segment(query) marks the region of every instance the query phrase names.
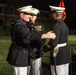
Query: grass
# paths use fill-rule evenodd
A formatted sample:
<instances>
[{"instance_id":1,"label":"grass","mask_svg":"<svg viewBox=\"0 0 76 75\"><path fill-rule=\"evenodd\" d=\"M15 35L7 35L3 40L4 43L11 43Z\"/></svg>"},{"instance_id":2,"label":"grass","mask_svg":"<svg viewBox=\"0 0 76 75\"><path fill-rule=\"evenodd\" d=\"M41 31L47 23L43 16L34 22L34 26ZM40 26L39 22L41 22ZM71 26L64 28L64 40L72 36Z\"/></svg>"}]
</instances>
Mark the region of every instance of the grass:
<instances>
[{"instance_id":1,"label":"grass","mask_svg":"<svg viewBox=\"0 0 76 75\"><path fill-rule=\"evenodd\" d=\"M0 75L12 75L12 70L11 65L9 65L6 61L8 50L8 49L10 45L10 41L11 43L10 38L11 37L0 37Z\"/></svg>"},{"instance_id":2,"label":"grass","mask_svg":"<svg viewBox=\"0 0 76 75\"><path fill-rule=\"evenodd\" d=\"M0 37L0 75L12 75L13 70L11 65L9 65L6 61L7 56L9 47L11 42L11 41L10 37ZM48 52L43 54L42 63L43 63L42 66L42 74L45 75L50 75L50 68L49 64L50 66L49 59L50 52ZM69 44L76 44L76 35L69 35L68 41L69 39ZM47 43L49 41L47 38Z\"/></svg>"},{"instance_id":3,"label":"grass","mask_svg":"<svg viewBox=\"0 0 76 75\"><path fill-rule=\"evenodd\" d=\"M68 39L68 43L71 44L76 44L76 35L69 35Z\"/></svg>"}]
</instances>

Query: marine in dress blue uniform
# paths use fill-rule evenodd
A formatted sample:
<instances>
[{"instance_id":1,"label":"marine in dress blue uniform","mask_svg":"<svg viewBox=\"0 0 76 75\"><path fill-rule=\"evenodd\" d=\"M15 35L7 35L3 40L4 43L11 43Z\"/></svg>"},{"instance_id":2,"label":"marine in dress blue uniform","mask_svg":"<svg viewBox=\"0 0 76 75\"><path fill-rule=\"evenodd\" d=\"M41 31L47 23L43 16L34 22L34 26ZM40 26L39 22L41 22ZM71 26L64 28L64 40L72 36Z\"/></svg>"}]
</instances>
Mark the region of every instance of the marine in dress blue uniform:
<instances>
[{"instance_id":1,"label":"marine in dress blue uniform","mask_svg":"<svg viewBox=\"0 0 76 75\"><path fill-rule=\"evenodd\" d=\"M32 66L33 71L33 75L41 75L41 62L42 64L41 60L42 52L42 47L46 40L44 39L40 39L38 40L31 40L30 43L31 50L30 54L30 58L31 62L30 60ZM32 19L30 20L32 20L29 26L31 30L31 32L33 32L37 34L38 35L44 34L45 32L45 30L43 24L41 23L36 22L37 17L39 13L39 10L35 8L32 8L32 10L34 14L32 15ZM28 75L30 74L30 68L31 68L29 65L28 67ZM38 37L38 36L37 35L37 37Z\"/></svg>"},{"instance_id":2,"label":"marine in dress blue uniform","mask_svg":"<svg viewBox=\"0 0 76 75\"><path fill-rule=\"evenodd\" d=\"M41 39L41 35L40 35L36 37L35 33L31 33L31 32L27 25L27 22L31 21L30 20L31 14L30 16L31 12L31 7L33 6L24 6L26 7L22 7L17 10L20 12L20 19L17 20L12 30L11 35L11 41L12 41L11 45L9 49L9 54L8 52L7 60L9 64L13 65L13 66L15 70L15 75L27 75L27 67L29 63L28 54L29 56L28 52L29 54L29 50L28 49L30 45L30 40L34 40L32 39L37 40ZM25 17L26 15L27 17ZM26 20L24 19L26 18Z\"/></svg>"},{"instance_id":3,"label":"marine in dress blue uniform","mask_svg":"<svg viewBox=\"0 0 76 75\"><path fill-rule=\"evenodd\" d=\"M57 75L69 75L69 63L71 62L71 58L69 50L67 44L68 46L68 40L69 30L66 24L64 23L63 18L63 12L65 9L66 8L52 6L48 6L51 8L51 14L52 20L54 23L52 30L53 30L56 35L56 39L52 40L50 40L50 42L46 45L48 49L49 48L50 51L51 49L50 59L51 71L52 75L56 75L57 72ZM55 64L56 67L54 67Z\"/></svg>"},{"instance_id":4,"label":"marine in dress blue uniform","mask_svg":"<svg viewBox=\"0 0 76 75\"><path fill-rule=\"evenodd\" d=\"M7 58L7 62L13 66L14 67L15 75L27 75L27 68L29 64L29 55L30 41L33 40L38 40L46 38L53 38L51 35L51 34L55 36L55 34L53 34L50 32L49 32L45 34L40 34L39 32L39 34L35 32L31 32L30 28L28 26L27 22L30 22L31 17L32 13L31 8L33 7L30 5L28 6L23 7L16 9L18 10L20 14L20 18L16 21L11 31L11 46L10 46Z\"/></svg>"}]
</instances>

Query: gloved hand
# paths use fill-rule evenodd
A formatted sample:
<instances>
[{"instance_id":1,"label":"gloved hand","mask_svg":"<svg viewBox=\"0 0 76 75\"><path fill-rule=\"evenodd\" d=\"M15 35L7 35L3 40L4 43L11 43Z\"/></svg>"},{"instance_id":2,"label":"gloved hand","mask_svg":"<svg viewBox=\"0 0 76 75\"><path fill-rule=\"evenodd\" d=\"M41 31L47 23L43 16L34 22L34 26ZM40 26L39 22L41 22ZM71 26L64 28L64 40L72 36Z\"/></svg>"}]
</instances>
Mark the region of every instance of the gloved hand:
<instances>
[{"instance_id":1,"label":"gloved hand","mask_svg":"<svg viewBox=\"0 0 76 75\"><path fill-rule=\"evenodd\" d=\"M30 58L35 59L35 57L38 55L36 54L37 48L32 48L34 49L30 48Z\"/></svg>"},{"instance_id":2,"label":"gloved hand","mask_svg":"<svg viewBox=\"0 0 76 75\"><path fill-rule=\"evenodd\" d=\"M53 51L53 57L56 57L59 50L59 48L60 47L56 46Z\"/></svg>"}]
</instances>

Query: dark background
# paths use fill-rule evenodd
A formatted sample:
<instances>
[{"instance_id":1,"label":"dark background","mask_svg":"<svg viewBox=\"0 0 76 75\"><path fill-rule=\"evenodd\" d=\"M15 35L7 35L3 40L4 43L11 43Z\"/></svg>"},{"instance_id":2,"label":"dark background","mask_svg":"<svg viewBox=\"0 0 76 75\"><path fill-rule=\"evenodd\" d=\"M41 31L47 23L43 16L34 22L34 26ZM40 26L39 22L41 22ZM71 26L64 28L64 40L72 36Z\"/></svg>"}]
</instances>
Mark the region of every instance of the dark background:
<instances>
[{"instance_id":1,"label":"dark background","mask_svg":"<svg viewBox=\"0 0 76 75\"><path fill-rule=\"evenodd\" d=\"M49 5L51 5L58 6L60 1L61 0L30 0L32 5L35 7L37 7L37 8L45 10L49 10ZM63 0L65 4L66 9L68 14L71 14L75 15L76 13L76 7L75 9L76 5L76 0Z\"/></svg>"},{"instance_id":2,"label":"dark background","mask_svg":"<svg viewBox=\"0 0 76 75\"><path fill-rule=\"evenodd\" d=\"M76 0L64 0L65 8L66 8L66 12L67 16L65 20L66 23L70 30L71 29L76 29ZM39 9L40 10L46 10L50 11L49 5L56 6L58 6L60 2L60 0L26 0L29 2L27 3L33 5L33 7L35 7ZM0 0L0 2L5 3L7 1L5 0ZM24 0L20 0L22 1ZM10 0L10 1L11 1L12 0ZM26 1L25 2L26 4Z\"/></svg>"},{"instance_id":3,"label":"dark background","mask_svg":"<svg viewBox=\"0 0 76 75\"><path fill-rule=\"evenodd\" d=\"M76 0L64 0L65 8L66 8L66 12L67 16L65 20L66 23L70 30L71 29L76 29ZM58 6L60 2L60 0L30 0L32 5L34 6L32 7L35 7L41 10L46 10L50 11L49 5L56 6Z\"/></svg>"}]
</instances>

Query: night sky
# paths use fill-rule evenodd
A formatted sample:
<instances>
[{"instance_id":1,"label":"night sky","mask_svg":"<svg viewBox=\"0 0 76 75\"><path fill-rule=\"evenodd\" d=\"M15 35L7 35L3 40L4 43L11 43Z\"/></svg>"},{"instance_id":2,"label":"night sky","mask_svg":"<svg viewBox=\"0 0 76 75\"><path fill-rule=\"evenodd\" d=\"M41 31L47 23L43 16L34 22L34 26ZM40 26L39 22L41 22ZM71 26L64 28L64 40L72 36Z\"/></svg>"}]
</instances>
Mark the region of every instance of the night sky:
<instances>
[{"instance_id":1,"label":"night sky","mask_svg":"<svg viewBox=\"0 0 76 75\"><path fill-rule=\"evenodd\" d=\"M39 9L46 10L50 10L49 5L51 5L58 6L60 1L61 0L28 0L28 3L30 1L33 6ZM67 13L67 14L76 15L76 0L64 0L65 6ZM1 3L5 3L7 1L5 0L0 0ZM11 1L12 0L10 0L10 1ZM26 3L26 2L25 1L25 3Z\"/></svg>"},{"instance_id":2,"label":"night sky","mask_svg":"<svg viewBox=\"0 0 76 75\"><path fill-rule=\"evenodd\" d=\"M75 28L76 30L76 19L75 21L76 17L76 0L64 0L66 11L67 15L67 19L66 17L65 21L69 27L69 28L73 28L74 29ZM60 2L60 0L29 0L27 1L31 3L27 3L33 5L33 7L35 7L39 9L40 10L46 10L50 11L49 5L56 6L58 6ZM6 0L1 0L0 1L1 2L2 1L3 4ZM11 1L12 0L10 0L10 1Z\"/></svg>"},{"instance_id":3,"label":"night sky","mask_svg":"<svg viewBox=\"0 0 76 75\"><path fill-rule=\"evenodd\" d=\"M45 10L49 10L49 5L51 5L58 6L60 1L61 0L30 0L33 6L38 8L41 9ZM66 10L68 14L71 14L76 15L76 0L64 0ZM44 2L43 3L43 1L44 1Z\"/></svg>"},{"instance_id":4,"label":"night sky","mask_svg":"<svg viewBox=\"0 0 76 75\"><path fill-rule=\"evenodd\" d=\"M67 16L67 18L65 20L66 23L70 29L73 28L71 29L76 29L76 0L64 0L66 10ZM56 6L58 6L60 2L60 0L30 0L32 5L37 8L40 9L45 10L49 10L50 11L49 5Z\"/></svg>"}]
</instances>

